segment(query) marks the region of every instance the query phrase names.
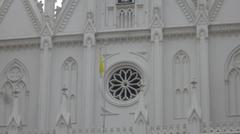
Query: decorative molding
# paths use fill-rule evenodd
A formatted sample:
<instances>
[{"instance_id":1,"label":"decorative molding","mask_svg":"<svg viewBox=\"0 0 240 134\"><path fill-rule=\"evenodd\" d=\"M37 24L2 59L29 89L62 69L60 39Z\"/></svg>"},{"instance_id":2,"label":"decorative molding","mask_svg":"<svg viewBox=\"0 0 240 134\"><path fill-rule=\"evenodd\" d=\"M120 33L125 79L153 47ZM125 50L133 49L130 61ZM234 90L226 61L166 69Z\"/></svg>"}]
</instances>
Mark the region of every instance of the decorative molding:
<instances>
[{"instance_id":1,"label":"decorative molding","mask_svg":"<svg viewBox=\"0 0 240 134\"><path fill-rule=\"evenodd\" d=\"M135 30L125 31L126 30L116 31L100 32L96 33L96 40L98 44L107 44L115 42L132 41L150 41L150 29L137 29L139 30ZM0 40L0 45L1 51L4 47L4 51L6 49L10 49L34 47L39 47L40 45L40 37L34 37L30 38L8 39ZM187 26L183 27L168 27L164 28L163 33L163 39L165 40L169 40L175 38L189 38L196 37L196 28L193 26ZM240 24L238 23L232 23L228 24L218 24L210 25L209 28L209 36L213 36L226 35L226 36L233 35L240 36ZM79 33L79 34L57 35L53 36L53 38L54 46L59 47L66 46L64 47L73 46L82 46L83 44L83 34Z\"/></svg>"},{"instance_id":2,"label":"decorative molding","mask_svg":"<svg viewBox=\"0 0 240 134\"><path fill-rule=\"evenodd\" d=\"M38 34L39 32L40 34L41 28L41 24L40 19L39 19L34 11L32 6L30 2L28 1L30 0L22 0L24 6L26 11L27 11L28 14L31 19L33 26Z\"/></svg>"},{"instance_id":3,"label":"decorative molding","mask_svg":"<svg viewBox=\"0 0 240 134\"><path fill-rule=\"evenodd\" d=\"M194 23L196 18L196 7L191 7L189 3L185 0L176 0L176 1L183 12L185 16L189 23ZM212 6L208 8L211 10L209 10L209 14L208 18L210 22L213 22L218 14L224 2L224 0L215 0ZM192 0L194 5L198 4L195 2L197 2L196 0Z\"/></svg>"},{"instance_id":4,"label":"decorative molding","mask_svg":"<svg viewBox=\"0 0 240 134\"><path fill-rule=\"evenodd\" d=\"M141 79L140 81L144 82L145 80L143 70L138 66L134 63L130 62L119 62L110 67L107 72L104 78L105 79L104 86L105 87L102 92L104 97L107 101L108 102L113 105L119 107L125 107L134 105L139 99L139 91L138 94L137 92L135 97L124 101L125 100L114 98L116 97L111 94L113 93L110 93L109 84L111 78L113 77L116 78L113 75L115 74L117 70L121 69L127 67L125 68L130 68L135 70L138 75ZM146 90L145 87L144 90Z\"/></svg>"},{"instance_id":5,"label":"decorative molding","mask_svg":"<svg viewBox=\"0 0 240 134\"><path fill-rule=\"evenodd\" d=\"M4 40L0 40L0 50L3 51L7 49L20 49L24 48L22 49L29 48L38 48L36 47L40 46L40 38L29 38L27 39L12 39Z\"/></svg>"},{"instance_id":6,"label":"decorative molding","mask_svg":"<svg viewBox=\"0 0 240 134\"><path fill-rule=\"evenodd\" d=\"M212 23L214 21L220 10L224 2L224 0L215 0L215 1L212 6L209 13L209 19Z\"/></svg>"},{"instance_id":7,"label":"decorative molding","mask_svg":"<svg viewBox=\"0 0 240 134\"><path fill-rule=\"evenodd\" d=\"M175 38L191 38L196 36L196 28L193 26L188 26L186 27L179 27L165 28L163 32L163 39L169 40Z\"/></svg>"},{"instance_id":8,"label":"decorative molding","mask_svg":"<svg viewBox=\"0 0 240 134\"><path fill-rule=\"evenodd\" d=\"M115 56L120 54L119 51L118 53L110 54L103 54L105 61L105 62L111 58Z\"/></svg>"},{"instance_id":9,"label":"decorative molding","mask_svg":"<svg viewBox=\"0 0 240 134\"><path fill-rule=\"evenodd\" d=\"M0 24L2 22L8 11L13 1L14 0L3 0L3 2L0 8Z\"/></svg>"},{"instance_id":10,"label":"decorative molding","mask_svg":"<svg viewBox=\"0 0 240 134\"><path fill-rule=\"evenodd\" d=\"M144 51L142 52L129 52L129 53L137 56L141 58L147 62L148 62L149 56L148 58L148 53Z\"/></svg>"},{"instance_id":11,"label":"decorative molding","mask_svg":"<svg viewBox=\"0 0 240 134\"><path fill-rule=\"evenodd\" d=\"M74 11L78 4L79 0L71 0L70 2L69 0L65 8L62 9L62 13L58 15L60 16L62 17L57 18L55 28L54 33L62 32L65 28L71 17L74 12Z\"/></svg>"},{"instance_id":12,"label":"decorative molding","mask_svg":"<svg viewBox=\"0 0 240 134\"><path fill-rule=\"evenodd\" d=\"M57 47L63 47L78 46L83 46L83 34L76 34L74 35L61 35L53 37L54 46Z\"/></svg>"},{"instance_id":13,"label":"decorative molding","mask_svg":"<svg viewBox=\"0 0 240 134\"><path fill-rule=\"evenodd\" d=\"M96 41L101 44L108 44L113 42L117 42L132 41L141 41L146 40L146 41L150 40L150 29L142 29L140 30L121 31L117 31L113 32L114 31L105 32L101 32L96 34Z\"/></svg>"},{"instance_id":14,"label":"decorative molding","mask_svg":"<svg viewBox=\"0 0 240 134\"><path fill-rule=\"evenodd\" d=\"M17 113L15 114L20 114L22 118L21 120L13 117L9 118L10 117L6 117L10 119L8 123L9 126L11 122L9 122L14 120L12 119L18 119L14 121L19 121L19 123L23 120L24 124L27 124L28 117L29 99L29 94L30 90L28 89L29 81L29 72L25 65L19 60L15 58L15 59L12 60L6 65L1 73L1 79L0 83L1 85L1 90L3 90L5 96L9 97L8 98L9 103L5 103L4 107L3 109L7 110L4 112L9 112L8 110L14 107L10 104L15 102L11 102L12 98L13 100L12 91L18 91L20 95L19 106L20 109L14 109L17 110L21 113ZM7 114L5 114L5 117L9 115ZM17 107L16 107L14 108L19 108Z\"/></svg>"},{"instance_id":15,"label":"decorative molding","mask_svg":"<svg viewBox=\"0 0 240 134\"><path fill-rule=\"evenodd\" d=\"M193 23L195 19L195 13L193 9L191 8L186 0L176 0L179 6L183 12L185 16L189 23Z\"/></svg>"}]
</instances>

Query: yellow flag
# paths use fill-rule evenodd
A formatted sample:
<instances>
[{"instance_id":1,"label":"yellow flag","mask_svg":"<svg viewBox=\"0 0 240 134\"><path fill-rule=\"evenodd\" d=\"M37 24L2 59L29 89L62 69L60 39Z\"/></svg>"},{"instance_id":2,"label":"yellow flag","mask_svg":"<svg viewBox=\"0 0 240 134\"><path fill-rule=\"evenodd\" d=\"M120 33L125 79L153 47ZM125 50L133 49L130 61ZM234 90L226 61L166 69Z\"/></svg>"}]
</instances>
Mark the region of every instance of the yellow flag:
<instances>
[{"instance_id":1,"label":"yellow flag","mask_svg":"<svg viewBox=\"0 0 240 134\"><path fill-rule=\"evenodd\" d=\"M99 67L99 72L101 77L105 76L104 75L105 67L104 61L104 58L101 54L100 56Z\"/></svg>"}]
</instances>

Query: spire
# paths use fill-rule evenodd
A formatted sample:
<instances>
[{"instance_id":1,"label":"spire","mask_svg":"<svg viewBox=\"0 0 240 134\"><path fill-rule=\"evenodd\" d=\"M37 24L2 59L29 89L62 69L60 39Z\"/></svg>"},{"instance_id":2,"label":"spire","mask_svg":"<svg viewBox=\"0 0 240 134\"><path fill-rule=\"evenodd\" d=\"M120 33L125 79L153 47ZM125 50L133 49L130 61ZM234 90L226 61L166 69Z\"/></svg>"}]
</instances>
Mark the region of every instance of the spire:
<instances>
[{"instance_id":1,"label":"spire","mask_svg":"<svg viewBox=\"0 0 240 134\"><path fill-rule=\"evenodd\" d=\"M13 108L9 119L8 124L9 129L13 128L12 129L21 127L22 125L22 120L20 114L19 116L18 105L18 95L20 92L16 90L15 89L12 93L14 98L13 99Z\"/></svg>"},{"instance_id":2,"label":"spire","mask_svg":"<svg viewBox=\"0 0 240 134\"><path fill-rule=\"evenodd\" d=\"M54 13L55 5L56 0L45 0L45 11L48 16L52 18L54 17Z\"/></svg>"},{"instance_id":3,"label":"spire","mask_svg":"<svg viewBox=\"0 0 240 134\"><path fill-rule=\"evenodd\" d=\"M68 99L67 90L68 90L67 88L63 88L62 90L62 94L60 108L60 112L58 116L57 117L57 126L65 125L66 126L70 126L71 124L70 112L68 111L67 102L68 104Z\"/></svg>"},{"instance_id":4,"label":"spire","mask_svg":"<svg viewBox=\"0 0 240 134\"><path fill-rule=\"evenodd\" d=\"M94 16L93 12L87 12L87 16L85 28L85 33L95 33L96 32L95 27L95 26L94 22L95 24L94 20Z\"/></svg>"},{"instance_id":5,"label":"spire","mask_svg":"<svg viewBox=\"0 0 240 134\"><path fill-rule=\"evenodd\" d=\"M145 104L144 95L143 87L144 87L142 80L141 81L140 86L139 101L137 111L135 113L135 129L136 133L141 134L146 134L147 132L148 116L148 112L147 108Z\"/></svg>"},{"instance_id":6,"label":"spire","mask_svg":"<svg viewBox=\"0 0 240 134\"><path fill-rule=\"evenodd\" d=\"M154 7L153 12L153 17L152 21L151 28L162 28L163 27L163 23L161 17L161 13L159 7Z\"/></svg>"},{"instance_id":7,"label":"spire","mask_svg":"<svg viewBox=\"0 0 240 134\"><path fill-rule=\"evenodd\" d=\"M192 84L192 88L191 101L192 99L190 106L190 108L188 114L188 133L191 134L201 134L201 123L202 119L200 118L202 118L201 113L201 108L198 102L198 100L196 90L196 86L197 82L194 80L190 83Z\"/></svg>"},{"instance_id":8,"label":"spire","mask_svg":"<svg viewBox=\"0 0 240 134\"><path fill-rule=\"evenodd\" d=\"M146 123L147 125L148 121L148 112L147 108L145 104L144 95L143 87L144 87L142 80L141 81L140 90L139 97L139 101L137 111L135 113L135 123L138 123L136 122L142 121Z\"/></svg>"},{"instance_id":9,"label":"spire","mask_svg":"<svg viewBox=\"0 0 240 134\"><path fill-rule=\"evenodd\" d=\"M201 118L201 108L199 102L198 104L198 99L196 89L196 85L197 83L194 79L191 83L192 87L191 98L190 108L187 114L189 119L190 119L194 116L197 116L200 120Z\"/></svg>"},{"instance_id":10,"label":"spire","mask_svg":"<svg viewBox=\"0 0 240 134\"><path fill-rule=\"evenodd\" d=\"M197 15L195 23L197 25L208 25L208 9L207 0L198 0L197 3Z\"/></svg>"}]
</instances>

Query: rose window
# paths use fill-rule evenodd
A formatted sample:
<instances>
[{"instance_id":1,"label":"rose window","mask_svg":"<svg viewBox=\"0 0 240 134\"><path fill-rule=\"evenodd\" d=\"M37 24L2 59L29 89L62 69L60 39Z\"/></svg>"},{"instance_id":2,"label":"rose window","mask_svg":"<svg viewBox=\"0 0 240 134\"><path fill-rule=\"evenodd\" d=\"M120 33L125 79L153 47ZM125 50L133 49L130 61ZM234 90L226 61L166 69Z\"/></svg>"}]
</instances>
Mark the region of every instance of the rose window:
<instances>
[{"instance_id":1,"label":"rose window","mask_svg":"<svg viewBox=\"0 0 240 134\"><path fill-rule=\"evenodd\" d=\"M140 90L142 83L142 77L138 71L138 70L132 67L128 67L124 66L126 67L119 68L113 72L110 76L108 84L108 89L111 96L115 99L126 102L127 101L134 99L138 94L140 91Z\"/></svg>"}]
</instances>

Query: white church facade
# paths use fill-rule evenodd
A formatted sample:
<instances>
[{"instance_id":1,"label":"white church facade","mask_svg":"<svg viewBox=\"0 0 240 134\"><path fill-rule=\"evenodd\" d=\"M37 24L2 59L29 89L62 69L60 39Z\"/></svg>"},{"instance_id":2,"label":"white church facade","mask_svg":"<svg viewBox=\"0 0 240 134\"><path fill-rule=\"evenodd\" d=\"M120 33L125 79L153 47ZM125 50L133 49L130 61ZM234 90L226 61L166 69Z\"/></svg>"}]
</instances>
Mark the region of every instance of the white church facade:
<instances>
[{"instance_id":1,"label":"white church facade","mask_svg":"<svg viewBox=\"0 0 240 134\"><path fill-rule=\"evenodd\" d=\"M0 0L0 134L75 134L115 133L142 134L188 134L219 134L240 133L240 14L240 0L63 0L61 6L56 6L56 0L48 0L44 2L37 0Z\"/></svg>"}]
</instances>

